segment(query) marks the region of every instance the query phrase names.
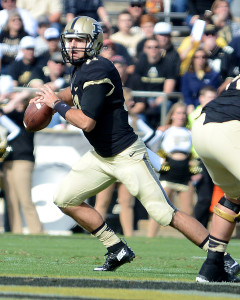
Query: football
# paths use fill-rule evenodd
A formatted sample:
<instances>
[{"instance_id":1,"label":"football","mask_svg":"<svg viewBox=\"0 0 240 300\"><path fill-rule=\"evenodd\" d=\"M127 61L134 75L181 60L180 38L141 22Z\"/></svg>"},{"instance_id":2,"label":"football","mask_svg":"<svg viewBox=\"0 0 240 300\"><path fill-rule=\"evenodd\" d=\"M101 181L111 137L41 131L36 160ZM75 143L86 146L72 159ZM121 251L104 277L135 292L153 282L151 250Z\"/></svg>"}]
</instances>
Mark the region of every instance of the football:
<instances>
[{"instance_id":1,"label":"football","mask_svg":"<svg viewBox=\"0 0 240 300\"><path fill-rule=\"evenodd\" d=\"M38 131L43 129L47 127L49 124L52 118L53 113L53 109L43 103L30 103L27 107L24 114L23 124L24 124L26 130L32 132Z\"/></svg>"}]
</instances>

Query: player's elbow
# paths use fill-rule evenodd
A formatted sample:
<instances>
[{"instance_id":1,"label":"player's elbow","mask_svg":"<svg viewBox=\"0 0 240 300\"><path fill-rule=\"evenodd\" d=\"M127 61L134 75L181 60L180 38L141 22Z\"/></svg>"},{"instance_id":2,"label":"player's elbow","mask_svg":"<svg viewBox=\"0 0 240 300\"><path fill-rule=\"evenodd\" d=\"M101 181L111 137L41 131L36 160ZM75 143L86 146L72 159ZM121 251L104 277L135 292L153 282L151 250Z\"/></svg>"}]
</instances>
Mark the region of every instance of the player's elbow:
<instances>
[{"instance_id":1,"label":"player's elbow","mask_svg":"<svg viewBox=\"0 0 240 300\"><path fill-rule=\"evenodd\" d=\"M66 114L66 120L70 122L73 125L81 129L86 132L90 132L95 128L96 122L95 120L89 117L82 112L82 110L78 109L70 109Z\"/></svg>"},{"instance_id":2,"label":"player's elbow","mask_svg":"<svg viewBox=\"0 0 240 300\"><path fill-rule=\"evenodd\" d=\"M83 131L88 132L88 133L92 131L94 128L95 127L89 126L85 126L87 127L83 128Z\"/></svg>"},{"instance_id":3,"label":"player's elbow","mask_svg":"<svg viewBox=\"0 0 240 300\"><path fill-rule=\"evenodd\" d=\"M86 132L90 132L95 128L96 122L94 120L90 119L91 120L87 120L84 125L82 129L82 130Z\"/></svg>"}]
</instances>

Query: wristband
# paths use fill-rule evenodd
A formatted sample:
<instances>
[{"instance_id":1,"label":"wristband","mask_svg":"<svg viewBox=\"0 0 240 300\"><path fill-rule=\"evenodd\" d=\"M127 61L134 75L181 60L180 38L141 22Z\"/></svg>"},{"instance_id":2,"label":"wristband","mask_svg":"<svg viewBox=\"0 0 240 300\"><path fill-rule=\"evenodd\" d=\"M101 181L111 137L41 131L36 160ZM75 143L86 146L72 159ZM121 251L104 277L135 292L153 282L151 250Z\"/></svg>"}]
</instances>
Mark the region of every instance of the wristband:
<instances>
[{"instance_id":1,"label":"wristband","mask_svg":"<svg viewBox=\"0 0 240 300\"><path fill-rule=\"evenodd\" d=\"M62 100L58 99L56 100L52 103L52 109L55 109L55 105Z\"/></svg>"},{"instance_id":2,"label":"wristband","mask_svg":"<svg viewBox=\"0 0 240 300\"><path fill-rule=\"evenodd\" d=\"M55 101L56 103L54 106L54 110L55 110L65 119L66 112L72 108L69 105L62 101L58 100L57 102L57 100Z\"/></svg>"}]
</instances>

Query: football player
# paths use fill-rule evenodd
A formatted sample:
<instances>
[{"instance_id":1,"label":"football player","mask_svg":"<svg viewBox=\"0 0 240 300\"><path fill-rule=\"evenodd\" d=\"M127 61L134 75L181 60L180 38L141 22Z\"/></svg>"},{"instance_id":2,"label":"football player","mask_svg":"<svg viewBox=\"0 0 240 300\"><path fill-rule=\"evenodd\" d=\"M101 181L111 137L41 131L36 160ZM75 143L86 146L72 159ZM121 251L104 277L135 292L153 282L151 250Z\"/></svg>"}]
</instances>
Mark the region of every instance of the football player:
<instances>
[{"instance_id":1,"label":"football player","mask_svg":"<svg viewBox=\"0 0 240 300\"><path fill-rule=\"evenodd\" d=\"M240 127L239 123L240 119L240 75L238 75L217 98L211 101L203 107L201 116L194 122L192 132L193 144L198 154L205 165L214 183L222 189L225 194L214 208L214 212L210 234L207 258L203 264L196 279L198 282L221 281L228 281L228 275L224 270L224 254L237 222L240 222L240 174L238 161L240 153Z\"/></svg>"},{"instance_id":2,"label":"football player","mask_svg":"<svg viewBox=\"0 0 240 300\"><path fill-rule=\"evenodd\" d=\"M203 249L207 249L208 241L208 232L198 221L182 212L178 211L169 201L159 181L156 173L149 159L147 148L143 142L134 132L128 121L128 114L124 107L124 100L121 79L113 63L107 59L98 55L102 49L103 41L102 29L97 21L89 17L82 16L74 19L67 24L61 37L63 59L74 66L71 77L71 86L61 91L57 95L46 84L32 101L44 103L56 110L62 117L75 126L82 129L93 149L87 152L73 167L60 186L55 195L55 204L66 214L70 216L81 226L101 241L108 251L105 263L101 266L94 269L96 271L113 271L124 263L132 261L135 256L134 252L124 243L117 236L102 219L101 215L84 201L109 186L117 180L123 183L132 195L138 198L146 209L150 216L163 226L169 225L179 230L192 241ZM231 260L231 264L236 263L232 258L227 257Z\"/></svg>"}]
</instances>

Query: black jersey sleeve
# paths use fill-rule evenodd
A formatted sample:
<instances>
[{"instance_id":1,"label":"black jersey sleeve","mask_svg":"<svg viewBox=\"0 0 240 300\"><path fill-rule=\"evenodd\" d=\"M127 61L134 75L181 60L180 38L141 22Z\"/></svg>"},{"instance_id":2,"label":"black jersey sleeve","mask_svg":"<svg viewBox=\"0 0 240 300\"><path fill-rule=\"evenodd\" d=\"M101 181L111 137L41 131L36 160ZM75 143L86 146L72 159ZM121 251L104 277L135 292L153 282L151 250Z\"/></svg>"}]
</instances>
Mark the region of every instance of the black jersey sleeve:
<instances>
[{"instance_id":1,"label":"black jersey sleeve","mask_svg":"<svg viewBox=\"0 0 240 300\"><path fill-rule=\"evenodd\" d=\"M237 75L232 81L220 95L215 99L211 101L203 107L202 113L206 113L205 123L214 122L220 123L229 121L233 120L237 120L240 121L240 100L239 102L240 96L240 75Z\"/></svg>"},{"instance_id":2,"label":"black jersey sleeve","mask_svg":"<svg viewBox=\"0 0 240 300\"><path fill-rule=\"evenodd\" d=\"M71 90L73 97L73 101L77 108L81 109L86 115L96 120L97 120L101 112L104 116L109 110L113 110L117 107L123 106L124 101L122 87L121 79L113 63L106 59L102 57L96 57L91 60L87 60L81 67L75 69L72 75L71 86Z\"/></svg>"},{"instance_id":3,"label":"black jersey sleeve","mask_svg":"<svg viewBox=\"0 0 240 300\"><path fill-rule=\"evenodd\" d=\"M87 61L85 62L81 70L82 73L82 77L84 81L84 86L88 85L90 83L96 83L96 84L107 78L108 80L114 67L113 63L108 60L101 57L97 57Z\"/></svg>"},{"instance_id":4,"label":"black jersey sleeve","mask_svg":"<svg viewBox=\"0 0 240 300\"><path fill-rule=\"evenodd\" d=\"M111 88L108 84L100 84L98 85L91 85L84 89L83 96L82 94L81 108L84 114L93 119L97 122L98 117L100 114L105 103L105 98L106 96L109 92Z\"/></svg>"}]
</instances>

